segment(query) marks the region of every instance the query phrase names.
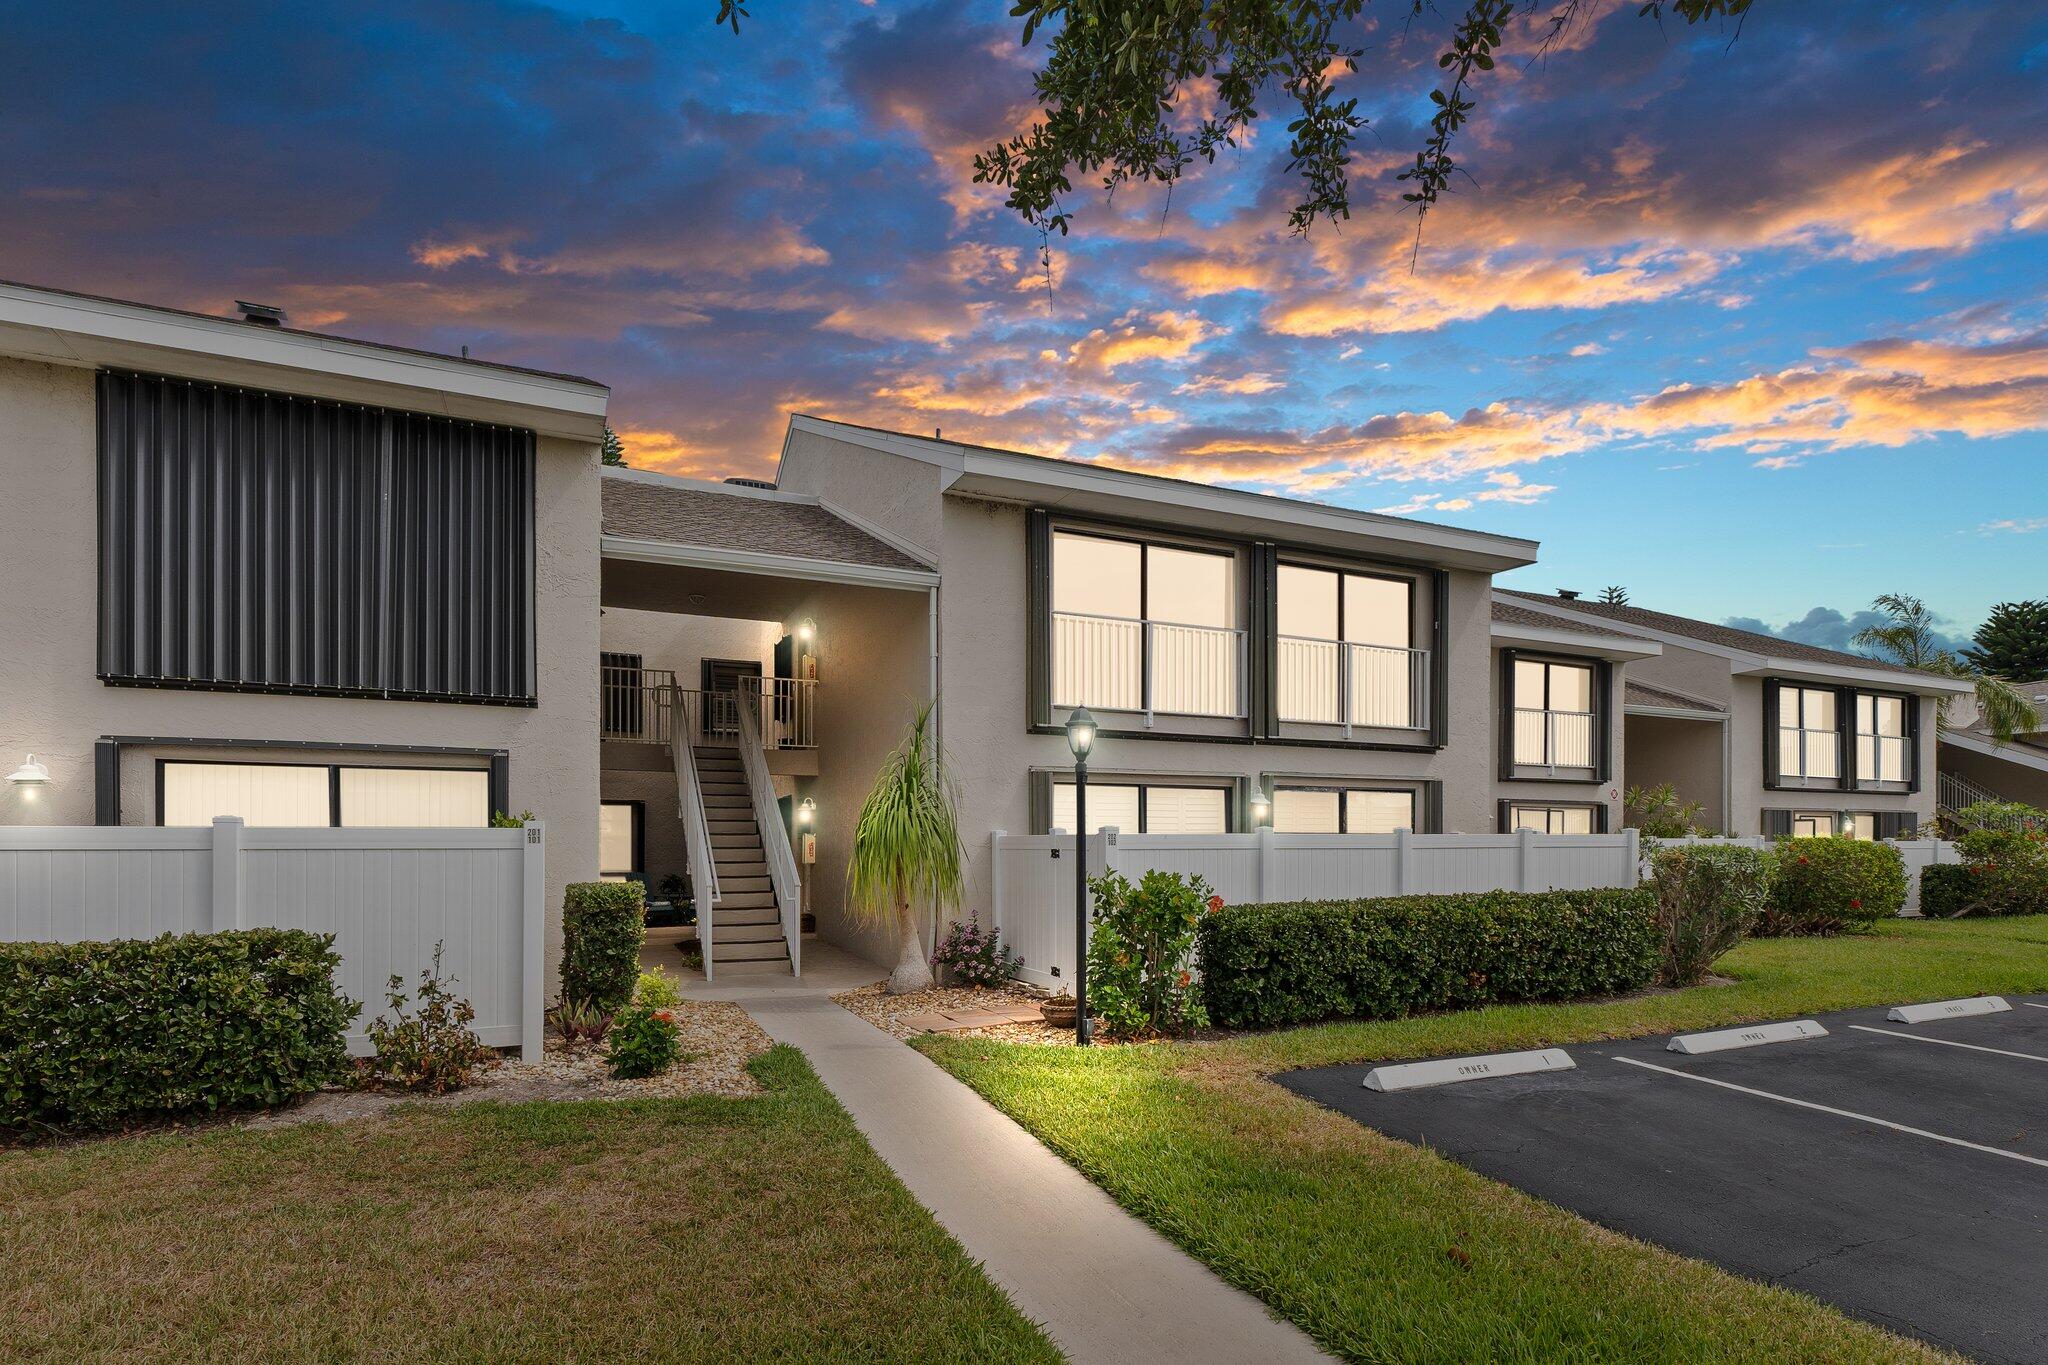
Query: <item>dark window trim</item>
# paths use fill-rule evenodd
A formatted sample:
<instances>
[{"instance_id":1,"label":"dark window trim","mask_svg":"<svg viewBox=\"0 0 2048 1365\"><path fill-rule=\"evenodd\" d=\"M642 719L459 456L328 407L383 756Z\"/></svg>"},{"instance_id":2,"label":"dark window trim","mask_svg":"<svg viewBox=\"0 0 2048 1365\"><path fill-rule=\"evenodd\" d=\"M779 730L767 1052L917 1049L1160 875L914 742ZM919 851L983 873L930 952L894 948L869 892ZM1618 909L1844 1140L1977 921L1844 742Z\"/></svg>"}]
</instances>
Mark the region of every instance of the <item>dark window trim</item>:
<instances>
[{"instance_id":1,"label":"dark window trim","mask_svg":"<svg viewBox=\"0 0 2048 1365\"><path fill-rule=\"evenodd\" d=\"M644 799L632 798L628 799L600 799L600 810L606 806L625 806L632 810L632 818L630 840L632 848L631 855L633 866L620 875L637 878L645 882L647 869L645 851L646 820ZM617 869L604 869L600 855L598 871L600 877L617 872Z\"/></svg>"},{"instance_id":2,"label":"dark window trim","mask_svg":"<svg viewBox=\"0 0 2048 1365\"><path fill-rule=\"evenodd\" d=\"M1885 688L1819 682L1767 675L1762 680L1764 790L1783 793L1818 792L1916 794L1921 790L1921 697L1917 694ZM1782 779L1779 770L1780 689L1788 687L1834 694L1840 777L1832 782ZM1905 735L1909 760L1908 780L1902 785L1867 784L1860 778L1856 766L1855 725L1856 699L1860 696L1899 698L1904 704Z\"/></svg>"},{"instance_id":3,"label":"dark window trim","mask_svg":"<svg viewBox=\"0 0 2048 1365\"><path fill-rule=\"evenodd\" d=\"M373 763L333 760L326 763L288 760L186 758L158 757L154 763L154 825L163 827L167 770L169 766L284 767L325 771L328 796L328 828L343 828L341 774L345 770L407 771L483 773L487 780L487 819L502 808L490 801L491 768L395 763Z\"/></svg>"},{"instance_id":4,"label":"dark window trim","mask_svg":"<svg viewBox=\"0 0 2048 1365\"><path fill-rule=\"evenodd\" d=\"M1224 793L1225 833L1236 833L1245 827L1246 779L1235 774L1173 773L1150 770L1091 770L1088 778L1091 789L1103 786L1131 786L1139 789L1139 829L1123 833L1148 833L1147 789L1152 787L1198 790L1219 790ZM1052 827L1053 790L1058 784L1073 784L1073 768L1038 767L1031 770L1031 818L1033 834L1049 834Z\"/></svg>"},{"instance_id":5,"label":"dark window trim","mask_svg":"<svg viewBox=\"0 0 2048 1365\"><path fill-rule=\"evenodd\" d=\"M1615 670L1611 662L1594 657L1545 651L1500 649L1497 682L1499 696L1496 708L1498 779L1509 783L1584 785L1611 781L1612 762ZM1523 660L1591 669L1589 694L1593 709L1592 736L1594 764L1589 774L1554 775L1514 763L1515 663ZM1515 804L1561 804L1519 801Z\"/></svg>"},{"instance_id":6,"label":"dark window trim","mask_svg":"<svg viewBox=\"0 0 2048 1365\"><path fill-rule=\"evenodd\" d=\"M1099 733L1108 738L1268 744L1339 750L1428 753L1443 750L1449 742L1450 625L1448 615L1450 572L1438 565L1391 556L1361 557L1319 546L1276 540L1192 536L1182 527L1139 519L1075 514L1037 505L1026 509L1027 631L1026 731L1033 734L1063 734L1050 702L1052 532L1056 529L1117 539L1152 538L1171 547L1231 554L1247 565L1246 582L1239 585L1237 604L1248 634L1247 714L1244 734L1216 734L1159 727L1136 729L1103 728ZM1292 737L1277 734L1277 652L1270 640L1277 626L1277 567L1282 557L1299 557L1306 565L1372 576L1430 576L1431 723L1425 740L1413 743Z\"/></svg>"},{"instance_id":7,"label":"dark window trim","mask_svg":"<svg viewBox=\"0 0 2048 1365\"><path fill-rule=\"evenodd\" d=\"M99 826L121 825L120 778L121 751L125 747L180 747L237 749L246 748L317 753L387 753L479 758L487 760L489 802L492 813L509 812L509 751L501 749L380 743L341 743L295 739L279 740L176 736L105 735L95 743L95 823ZM156 815L161 816L160 769Z\"/></svg>"},{"instance_id":8,"label":"dark window trim","mask_svg":"<svg viewBox=\"0 0 2048 1365\"><path fill-rule=\"evenodd\" d=\"M1594 812L1593 833L1602 834L1609 832L1608 806L1603 802L1536 800L1508 798L1501 798L1497 804L1497 832L1505 834L1517 833L1512 823L1512 811L1515 807L1566 810L1586 809Z\"/></svg>"},{"instance_id":9,"label":"dark window trim","mask_svg":"<svg viewBox=\"0 0 2048 1365\"><path fill-rule=\"evenodd\" d=\"M1293 777L1275 774L1270 776L1271 790L1275 798L1280 791L1331 791L1339 793L1339 834L1349 834L1349 792L1400 794L1411 799L1411 833L1431 833L1424 783L1420 780L1366 778L1357 780L1333 778Z\"/></svg>"}]
</instances>

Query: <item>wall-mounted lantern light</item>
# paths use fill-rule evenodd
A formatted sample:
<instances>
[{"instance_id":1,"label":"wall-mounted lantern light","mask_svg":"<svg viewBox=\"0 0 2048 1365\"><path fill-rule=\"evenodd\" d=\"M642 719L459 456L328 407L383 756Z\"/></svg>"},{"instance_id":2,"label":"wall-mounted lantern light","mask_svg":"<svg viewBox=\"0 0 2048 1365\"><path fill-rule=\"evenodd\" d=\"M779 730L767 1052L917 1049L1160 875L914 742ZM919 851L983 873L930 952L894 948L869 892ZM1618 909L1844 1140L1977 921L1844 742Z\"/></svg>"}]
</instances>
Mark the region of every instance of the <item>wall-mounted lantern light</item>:
<instances>
[{"instance_id":1,"label":"wall-mounted lantern light","mask_svg":"<svg viewBox=\"0 0 2048 1365\"><path fill-rule=\"evenodd\" d=\"M1250 795L1249 802L1252 824L1255 829L1269 823L1272 809L1271 801L1262 784L1253 789Z\"/></svg>"},{"instance_id":2,"label":"wall-mounted lantern light","mask_svg":"<svg viewBox=\"0 0 2048 1365\"><path fill-rule=\"evenodd\" d=\"M805 828L810 828L814 824L816 808L815 803L811 798L805 798L797 807L796 815L799 826Z\"/></svg>"},{"instance_id":3,"label":"wall-mounted lantern light","mask_svg":"<svg viewBox=\"0 0 2048 1365\"><path fill-rule=\"evenodd\" d=\"M9 781L18 787L35 788L47 784L50 779L49 771L46 765L36 760L35 756L30 753L23 764L10 775Z\"/></svg>"},{"instance_id":4,"label":"wall-mounted lantern light","mask_svg":"<svg viewBox=\"0 0 2048 1365\"><path fill-rule=\"evenodd\" d=\"M806 645L812 643L815 637L816 629L815 621L807 617L798 624L796 633L799 641Z\"/></svg>"}]
</instances>

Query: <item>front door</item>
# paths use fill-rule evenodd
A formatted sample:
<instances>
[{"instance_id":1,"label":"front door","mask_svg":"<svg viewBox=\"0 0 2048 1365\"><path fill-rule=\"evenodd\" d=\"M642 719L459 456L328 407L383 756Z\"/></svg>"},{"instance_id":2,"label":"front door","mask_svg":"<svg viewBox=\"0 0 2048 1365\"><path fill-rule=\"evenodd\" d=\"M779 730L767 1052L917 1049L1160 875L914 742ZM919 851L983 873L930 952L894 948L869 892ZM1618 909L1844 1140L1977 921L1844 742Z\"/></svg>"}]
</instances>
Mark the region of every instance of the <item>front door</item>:
<instances>
[{"instance_id":1,"label":"front door","mask_svg":"<svg viewBox=\"0 0 2048 1365\"><path fill-rule=\"evenodd\" d=\"M758 680L763 675L760 661L743 661L705 658L702 662L702 687L705 693L703 730L706 738L735 739L739 736L738 714L740 679L750 677Z\"/></svg>"}]
</instances>

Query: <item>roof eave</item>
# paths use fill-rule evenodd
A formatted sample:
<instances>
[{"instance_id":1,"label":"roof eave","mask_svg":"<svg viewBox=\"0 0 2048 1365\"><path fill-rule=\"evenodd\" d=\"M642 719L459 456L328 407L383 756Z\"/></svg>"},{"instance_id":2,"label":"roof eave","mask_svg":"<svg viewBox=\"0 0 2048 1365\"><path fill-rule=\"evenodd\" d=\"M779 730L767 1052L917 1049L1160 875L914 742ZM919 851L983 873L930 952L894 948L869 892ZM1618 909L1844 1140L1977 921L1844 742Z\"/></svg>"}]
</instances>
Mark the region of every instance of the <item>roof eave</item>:
<instances>
[{"instance_id":1,"label":"roof eave","mask_svg":"<svg viewBox=\"0 0 2048 1365\"><path fill-rule=\"evenodd\" d=\"M534 430L537 434L593 443L602 440L610 391L603 385L273 328L111 300L85 298L11 284L0 284L0 355L71 367L126 369L408 410Z\"/></svg>"},{"instance_id":2,"label":"roof eave","mask_svg":"<svg viewBox=\"0 0 2048 1365\"><path fill-rule=\"evenodd\" d=\"M1514 644L1553 649L1562 649L1615 661L1625 661L1660 656L1664 647L1655 641L1607 634L1575 631L1563 626L1553 629L1495 621L1491 627L1491 637L1496 644Z\"/></svg>"},{"instance_id":3,"label":"roof eave","mask_svg":"<svg viewBox=\"0 0 2048 1365\"><path fill-rule=\"evenodd\" d=\"M1961 696L1974 692L1974 685L1966 680L1948 679L1935 674L1875 667L1867 668L1765 656L1752 656L1751 662L1732 664L1731 673L1736 676L1766 676L1827 682L1845 681L1869 684L1876 687L1925 695Z\"/></svg>"},{"instance_id":4,"label":"roof eave","mask_svg":"<svg viewBox=\"0 0 2048 1365\"><path fill-rule=\"evenodd\" d=\"M746 551L620 536L608 533L601 536L601 556L607 559L754 574L803 580L921 591L938 586L940 578L937 572L754 551Z\"/></svg>"}]
</instances>

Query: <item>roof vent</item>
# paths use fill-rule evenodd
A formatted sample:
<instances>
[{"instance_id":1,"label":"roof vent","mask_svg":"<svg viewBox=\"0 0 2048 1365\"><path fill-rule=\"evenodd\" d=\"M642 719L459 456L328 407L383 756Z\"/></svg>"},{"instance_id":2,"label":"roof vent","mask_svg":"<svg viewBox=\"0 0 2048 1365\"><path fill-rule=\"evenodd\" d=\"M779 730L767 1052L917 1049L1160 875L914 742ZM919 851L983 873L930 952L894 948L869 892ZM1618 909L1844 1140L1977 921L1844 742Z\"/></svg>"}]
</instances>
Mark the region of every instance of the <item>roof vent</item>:
<instances>
[{"instance_id":1,"label":"roof vent","mask_svg":"<svg viewBox=\"0 0 2048 1365\"><path fill-rule=\"evenodd\" d=\"M772 491L778 486L772 481L746 477L732 476L724 479L723 482L729 485Z\"/></svg>"},{"instance_id":2,"label":"roof vent","mask_svg":"<svg viewBox=\"0 0 2048 1365\"><path fill-rule=\"evenodd\" d=\"M276 306L239 300L235 303L243 321L256 325L276 328L284 325L287 320L285 310Z\"/></svg>"},{"instance_id":3,"label":"roof vent","mask_svg":"<svg viewBox=\"0 0 2048 1365\"><path fill-rule=\"evenodd\" d=\"M1578 590L1565 589L1561 588L1557 590L1557 596L1561 599L1574 601L1579 599L1581 594Z\"/></svg>"}]
</instances>

